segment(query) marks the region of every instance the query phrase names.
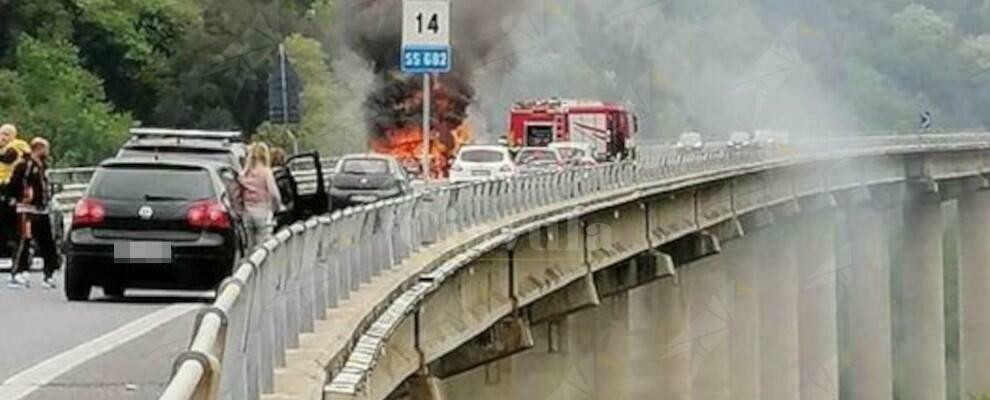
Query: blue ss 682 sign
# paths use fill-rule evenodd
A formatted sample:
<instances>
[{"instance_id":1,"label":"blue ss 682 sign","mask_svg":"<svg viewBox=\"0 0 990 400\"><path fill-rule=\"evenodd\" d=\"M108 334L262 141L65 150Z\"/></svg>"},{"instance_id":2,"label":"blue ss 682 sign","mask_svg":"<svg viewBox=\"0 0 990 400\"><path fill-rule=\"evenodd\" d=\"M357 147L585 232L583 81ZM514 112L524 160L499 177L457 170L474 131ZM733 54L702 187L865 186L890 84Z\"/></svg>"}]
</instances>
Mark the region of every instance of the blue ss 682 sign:
<instances>
[{"instance_id":1,"label":"blue ss 682 sign","mask_svg":"<svg viewBox=\"0 0 990 400\"><path fill-rule=\"evenodd\" d=\"M450 48L445 46L407 46L402 49L401 58L401 70L407 73L442 73L449 72L451 68L451 55Z\"/></svg>"}]
</instances>

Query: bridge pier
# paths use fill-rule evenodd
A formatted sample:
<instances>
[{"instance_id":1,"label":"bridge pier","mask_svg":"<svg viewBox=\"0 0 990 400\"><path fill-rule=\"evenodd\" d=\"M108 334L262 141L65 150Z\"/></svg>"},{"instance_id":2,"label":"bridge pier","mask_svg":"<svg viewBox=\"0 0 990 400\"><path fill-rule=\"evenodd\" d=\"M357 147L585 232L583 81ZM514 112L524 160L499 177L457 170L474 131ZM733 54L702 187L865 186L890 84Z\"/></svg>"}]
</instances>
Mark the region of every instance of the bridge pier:
<instances>
[{"instance_id":1,"label":"bridge pier","mask_svg":"<svg viewBox=\"0 0 990 400\"><path fill-rule=\"evenodd\" d=\"M630 324L631 344L636 351L630 354L632 383L630 393L632 399L652 399L691 400L691 348L688 336L688 310L682 287L673 279L668 278L633 290L630 294Z\"/></svg>"},{"instance_id":2,"label":"bridge pier","mask_svg":"<svg viewBox=\"0 0 990 400\"><path fill-rule=\"evenodd\" d=\"M960 342L961 396L977 396L990 394L990 315L985 311L990 301L990 227L990 192L982 189L964 194L959 201L959 248Z\"/></svg>"},{"instance_id":3,"label":"bridge pier","mask_svg":"<svg viewBox=\"0 0 990 400\"><path fill-rule=\"evenodd\" d=\"M683 270L682 274L688 300L690 341L691 345L692 395L694 399L727 400L731 397L730 388L729 363L728 321L731 317L732 294L725 275L725 264L718 259L708 258L693 264Z\"/></svg>"},{"instance_id":4,"label":"bridge pier","mask_svg":"<svg viewBox=\"0 0 990 400\"><path fill-rule=\"evenodd\" d=\"M629 298L627 293L620 293L614 296L603 299L602 306L589 310L590 324L584 324L578 329L594 331L595 345L594 349L595 359L594 377L595 399L630 399L629 352Z\"/></svg>"},{"instance_id":5,"label":"bridge pier","mask_svg":"<svg viewBox=\"0 0 990 400\"><path fill-rule=\"evenodd\" d=\"M900 296L902 307L904 338L898 353L897 385L899 398L905 400L936 400L946 398L946 376L944 319L942 225L941 197L936 193L920 193L910 196L904 204L905 232L899 275L901 279Z\"/></svg>"},{"instance_id":6,"label":"bridge pier","mask_svg":"<svg viewBox=\"0 0 990 400\"><path fill-rule=\"evenodd\" d=\"M760 339L759 324L758 270L757 251L751 246L759 242L759 237L767 233L762 231L752 233L745 239L726 243L724 255L728 258L724 262L731 264L731 273L733 310L729 322L729 342L730 352L729 361L732 399L737 400L760 400L760 370L759 343Z\"/></svg>"},{"instance_id":7,"label":"bridge pier","mask_svg":"<svg viewBox=\"0 0 990 400\"><path fill-rule=\"evenodd\" d=\"M882 212L869 205L852 205L847 210L845 230L850 245L851 263L848 273L847 307L849 339L847 355L848 359L848 380L842 383L848 386L849 400L893 399L893 385L890 286L890 266L887 234Z\"/></svg>"},{"instance_id":8,"label":"bridge pier","mask_svg":"<svg viewBox=\"0 0 990 400\"><path fill-rule=\"evenodd\" d=\"M763 400L791 400L798 399L800 395L799 357L798 338L798 305L797 270L793 241L791 234L792 227L787 223L782 223L757 244L761 257L761 278L759 286L760 318L760 392Z\"/></svg>"},{"instance_id":9,"label":"bridge pier","mask_svg":"<svg viewBox=\"0 0 990 400\"><path fill-rule=\"evenodd\" d=\"M838 367L836 295L836 267L835 246L836 212L827 209L804 217L798 223L798 251L800 255L798 271L799 304L798 309L799 320L800 394L801 400L837 400L839 396Z\"/></svg>"}]
</instances>

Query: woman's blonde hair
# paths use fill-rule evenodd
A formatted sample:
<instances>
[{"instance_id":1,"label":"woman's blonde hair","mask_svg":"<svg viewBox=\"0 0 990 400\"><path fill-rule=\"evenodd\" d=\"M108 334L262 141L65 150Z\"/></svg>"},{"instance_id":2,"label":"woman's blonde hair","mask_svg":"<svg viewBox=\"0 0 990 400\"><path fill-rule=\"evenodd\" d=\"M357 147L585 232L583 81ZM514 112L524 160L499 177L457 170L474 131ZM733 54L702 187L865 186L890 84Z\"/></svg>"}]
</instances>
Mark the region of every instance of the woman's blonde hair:
<instances>
[{"instance_id":1,"label":"woman's blonde hair","mask_svg":"<svg viewBox=\"0 0 990 400\"><path fill-rule=\"evenodd\" d=\"M271 158L269 146L263 142L256 142L249 145L247 158L245 164L245 171L252 171L260 167L271 168Z\"/></svg>"}]
</instances>

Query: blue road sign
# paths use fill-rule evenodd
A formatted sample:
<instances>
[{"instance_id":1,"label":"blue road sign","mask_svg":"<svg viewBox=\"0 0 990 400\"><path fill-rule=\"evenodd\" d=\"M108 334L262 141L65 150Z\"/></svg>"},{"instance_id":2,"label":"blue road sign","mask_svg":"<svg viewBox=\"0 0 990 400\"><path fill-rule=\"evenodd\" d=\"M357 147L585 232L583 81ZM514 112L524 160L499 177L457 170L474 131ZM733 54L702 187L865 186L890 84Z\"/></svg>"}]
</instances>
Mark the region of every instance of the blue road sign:
<instances>
[{"instance_id":1,"label":"blue road sign","mask_svg":"<svg viewBox=\"0 0 990 400\"><path fill-rule=\"evenodd\" d=\"M449 46L440 46L417 45L403 47L401 53L401 68L404 73L445 73L451 71L451 51Z\"/></svg>"}]
</instances>

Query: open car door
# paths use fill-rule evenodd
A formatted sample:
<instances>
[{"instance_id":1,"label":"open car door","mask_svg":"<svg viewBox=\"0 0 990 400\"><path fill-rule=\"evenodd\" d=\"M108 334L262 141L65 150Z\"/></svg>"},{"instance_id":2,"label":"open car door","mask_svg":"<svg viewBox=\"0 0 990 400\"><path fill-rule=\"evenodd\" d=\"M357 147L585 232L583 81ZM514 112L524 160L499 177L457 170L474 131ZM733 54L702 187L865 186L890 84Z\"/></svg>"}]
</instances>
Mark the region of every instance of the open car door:
<instances>
[{"instance_id":1,"label":"open car door","mask_svg":"<svg viewBox=\"0 0 990 400\"><path fill-rule=\"evenodd\" d=\"M275 170L275 177L283 202L283 210L276 215L276 219L280 227L318 215L327 214L330 210L330 203L319 154L314 152L296 155L288 159L284 167Z\"/></svg>"}]
</instances>

